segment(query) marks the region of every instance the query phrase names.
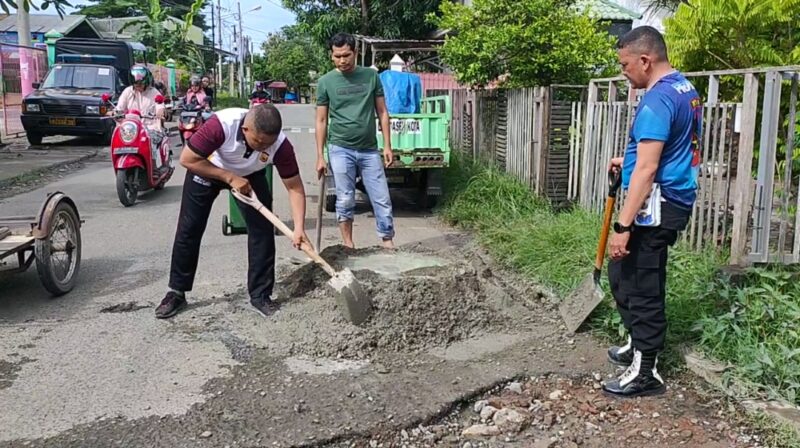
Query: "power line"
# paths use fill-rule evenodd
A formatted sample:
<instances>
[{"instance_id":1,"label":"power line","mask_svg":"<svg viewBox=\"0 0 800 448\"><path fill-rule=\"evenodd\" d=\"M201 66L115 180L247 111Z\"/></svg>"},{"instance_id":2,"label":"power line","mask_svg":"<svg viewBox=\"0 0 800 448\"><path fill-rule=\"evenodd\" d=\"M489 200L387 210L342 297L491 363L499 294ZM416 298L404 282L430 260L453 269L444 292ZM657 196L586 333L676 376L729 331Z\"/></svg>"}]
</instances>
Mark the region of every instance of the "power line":
<instances>
[{"instance_id":1,"label":"power line","mask_svg":"<svg viewBox=\"0 0 800 448\"><path fill-rule=\"evenodd\" d=\"M293 11L278 3L274 0L266 0L267 2L279 7L280 8L288 12L294 13Z\"/></svg>"}]
</instances>

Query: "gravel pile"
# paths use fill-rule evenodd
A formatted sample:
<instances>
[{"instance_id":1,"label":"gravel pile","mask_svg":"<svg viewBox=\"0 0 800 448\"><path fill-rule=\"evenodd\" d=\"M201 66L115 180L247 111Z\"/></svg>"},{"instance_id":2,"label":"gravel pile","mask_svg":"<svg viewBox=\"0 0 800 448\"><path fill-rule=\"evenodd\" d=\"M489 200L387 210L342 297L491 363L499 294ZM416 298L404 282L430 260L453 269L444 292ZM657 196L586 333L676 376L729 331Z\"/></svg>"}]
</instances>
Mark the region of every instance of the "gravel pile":
<instances>
[{"instance_id":1,"label":"gravel pile","mask_svg":"<svg viewBox=\"0 0 800 448\"><path fill-rule=\"evenodd\" d=\"M376 351L406 352L445 346L486 332L506 329L511 322L496 308L472 266L455 262L447 266L421 269L409 272L401 279L387 279L367 270L355 271L356 276L367 294L372 298L375 309L370 319L360 327L350 325L335 310L333 293L326 285L328 277L322 270L314 265L302 266L280 282L278 297L287 301L298 300L311 301L324 305L324 310L315 310L321 313L314 321L320 322L295 345L294 353L316 356L357 358L368 357ZM322 255L335 265L348 255L339 247L326 250ZM298 317L296 313L279 313L276 319L288 322ZM398 252L397 257L420 255L412 252ZM369 251L359 251L355 255L368 255ZM332 323L335 329L325 330Z\"/></svg>"}]
</instances>

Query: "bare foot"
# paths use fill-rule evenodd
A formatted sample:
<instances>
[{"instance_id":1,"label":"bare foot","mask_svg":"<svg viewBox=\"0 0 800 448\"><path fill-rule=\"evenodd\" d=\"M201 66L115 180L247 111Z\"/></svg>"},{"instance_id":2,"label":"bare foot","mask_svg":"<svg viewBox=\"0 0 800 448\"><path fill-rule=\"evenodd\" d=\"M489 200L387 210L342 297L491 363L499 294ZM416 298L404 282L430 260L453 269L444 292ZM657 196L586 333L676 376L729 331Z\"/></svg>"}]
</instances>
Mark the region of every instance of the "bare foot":
<instances>
[{"instance_id":1,"label":"bare foot","mask_svg":"<svg viewBox=\"0 0 800 448\"><path fill-rule=\"evenodd\" d=\"M395 246L392 239L386 239L388 240L383 240L382 244L385 249L395 249Z\"/></svg>"},{"instance_id":2,"label":"bare foot","mask_svg":"<svg viewBox=\"0 0 800 448\"><path fill-rule=\"evenodd\" d=\"M354 242L350 241L352 242L345 242L344 241L343 246L350 249L355 249L355 247Z\"/></svg>"}]
</instances>

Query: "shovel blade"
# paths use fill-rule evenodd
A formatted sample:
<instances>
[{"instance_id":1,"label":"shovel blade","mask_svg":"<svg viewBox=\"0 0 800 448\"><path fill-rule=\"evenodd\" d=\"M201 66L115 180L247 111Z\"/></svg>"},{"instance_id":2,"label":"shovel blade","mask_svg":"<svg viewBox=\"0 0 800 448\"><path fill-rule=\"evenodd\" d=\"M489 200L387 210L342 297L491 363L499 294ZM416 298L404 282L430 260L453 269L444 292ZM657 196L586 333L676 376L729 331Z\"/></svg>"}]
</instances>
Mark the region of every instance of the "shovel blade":
<instances>
[{"instance_id":1,"label":"shovel blade","mask_svg":"<svg viewBox=\"0 0 800 448\"><path fill-rule=\"evenodd\" d=\"M335 293L337 305L346 320L355 325L361 325L368 318L372 311L372 304L370 298L366 295L350 269L344 269L331 278L328 283L333 289Z\"/></svg>"},{"instance_id":2,"label":"shovel blade","mask_svg":"<svg viewBox=\"0 0 800 448\"><path fill-rule=\"evenodd\" d=\"M578 329L594 310L603 300L604 294L599 283L599 273L590 273L573 292L560 303L559 308L560 313L565 323L568 332L575 333Z\"/></svg>"}]
</instances>

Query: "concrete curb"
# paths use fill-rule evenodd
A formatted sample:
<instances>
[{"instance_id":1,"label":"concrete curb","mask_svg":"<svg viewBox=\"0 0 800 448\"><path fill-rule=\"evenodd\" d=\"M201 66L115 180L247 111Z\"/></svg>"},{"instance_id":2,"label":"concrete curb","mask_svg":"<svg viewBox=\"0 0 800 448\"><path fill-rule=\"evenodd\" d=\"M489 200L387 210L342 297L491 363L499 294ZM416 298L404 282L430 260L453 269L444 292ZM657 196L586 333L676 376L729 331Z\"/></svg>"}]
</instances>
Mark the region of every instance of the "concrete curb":
<instances>
[{"instance_id":1,"label":"concrete curb","mask_svg":"<svg viewBox=\"0 0 800 448\"><path fill-rule=\"evenodd\" d=\"M10 187L27 177L33 176L60 168L60 167L75 163L82 162L95 157L98 154L99 150L95 150L90 153L82 156L54 163L49 165L21 173L13 177L2 180L0 180L0 189Z\"/></svg>"}]
</instances>

